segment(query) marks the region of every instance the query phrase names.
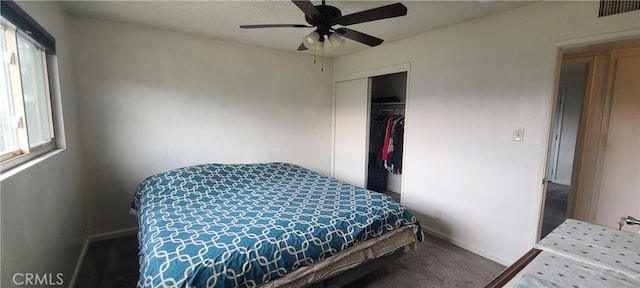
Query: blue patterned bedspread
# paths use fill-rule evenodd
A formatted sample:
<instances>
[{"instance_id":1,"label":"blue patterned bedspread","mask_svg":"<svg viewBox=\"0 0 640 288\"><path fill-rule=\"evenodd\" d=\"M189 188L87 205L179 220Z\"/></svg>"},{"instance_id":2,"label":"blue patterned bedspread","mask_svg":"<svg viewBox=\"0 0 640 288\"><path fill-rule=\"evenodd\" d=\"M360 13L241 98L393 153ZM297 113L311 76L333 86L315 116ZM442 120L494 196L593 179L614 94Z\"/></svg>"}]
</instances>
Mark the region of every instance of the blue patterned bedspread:
<instances>
[{"instance_id":1,"label":"blue patterned bedspread","mask_svg":"<svg viewBox=\"0 0 640 288\"><path fill-rule=\"evenodd\" d=\"M401 226L415 224L419 225L413 215L386 195L360 188L319 174L295 165L284 163L261 164L208 164L177 169L149 177L139 185L131 207L138 212L140 270L139 287L252 287L280 277L289 272L331 256L359 242L379 236ZM422 241L422 231L416 236Z\"/></svg>"}]
</instances>

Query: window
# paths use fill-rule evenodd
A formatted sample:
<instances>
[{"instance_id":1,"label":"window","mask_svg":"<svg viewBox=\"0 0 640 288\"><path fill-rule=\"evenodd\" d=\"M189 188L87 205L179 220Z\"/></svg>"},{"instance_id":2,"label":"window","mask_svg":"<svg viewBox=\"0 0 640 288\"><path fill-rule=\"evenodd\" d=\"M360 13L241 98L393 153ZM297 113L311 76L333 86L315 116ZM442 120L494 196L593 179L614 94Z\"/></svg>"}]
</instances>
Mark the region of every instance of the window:
<instances>
[{"instance_id":1,"label":"window","mask_svg":"<svg viewBox=\"0 0 640 288\"><path fill-rule=\"evenodd\" d=\"M2 1L2 17L0 17L0 43L2 66L0 70L0 163L2 170L16 166L47 152L55 149L54 126L52 114L52 106L49 87L48 60L55 52L55 39L14 3L10 1Z\"/></svg>"}]
</instances>

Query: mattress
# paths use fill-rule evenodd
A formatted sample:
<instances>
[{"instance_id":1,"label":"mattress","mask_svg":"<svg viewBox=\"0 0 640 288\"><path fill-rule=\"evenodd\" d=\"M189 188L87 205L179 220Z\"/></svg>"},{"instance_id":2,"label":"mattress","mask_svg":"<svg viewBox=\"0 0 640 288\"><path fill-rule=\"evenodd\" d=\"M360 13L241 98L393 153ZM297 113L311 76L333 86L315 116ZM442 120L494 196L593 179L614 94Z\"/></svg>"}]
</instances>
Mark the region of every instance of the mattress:
<instances>
[{"instance_id":1,"label":"mattress","mask_svg":"<svg viewBox=\"0 0 640 288\"><path fill-rule=\"evenodd\" d=\"M154 175L140 182L131 207L137 212L139 225L140 271L139 287L255 287L273 282L288 274L322 261L367 241L380 237L403 227L413 227L412 236L419 241L423 240L420 225L411 213L386 195L360 188L289 163L261 163L257 164L209 164L186 167ZM304 281L311 281L319 279L314 276Z\"/></svg>"}]
</instances>

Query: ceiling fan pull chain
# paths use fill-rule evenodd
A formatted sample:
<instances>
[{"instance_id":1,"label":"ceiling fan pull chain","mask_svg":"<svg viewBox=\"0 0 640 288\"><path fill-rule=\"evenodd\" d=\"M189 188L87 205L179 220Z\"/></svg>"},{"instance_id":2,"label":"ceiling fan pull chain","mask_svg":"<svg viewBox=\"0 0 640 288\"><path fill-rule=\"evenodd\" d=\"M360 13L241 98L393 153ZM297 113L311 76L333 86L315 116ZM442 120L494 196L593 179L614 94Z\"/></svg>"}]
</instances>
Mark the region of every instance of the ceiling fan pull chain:
<instances>
[{"instance_id":1,"label":"ceiling fan pull chain","mask_svg":"<svg viewBox=\"0 0 640 288\"><path fill-rule=\"evenodd\" d=\"M325 71L324 70L324 42L322 42L321 51L321 72Z\"/></svg>"}]
</instances>

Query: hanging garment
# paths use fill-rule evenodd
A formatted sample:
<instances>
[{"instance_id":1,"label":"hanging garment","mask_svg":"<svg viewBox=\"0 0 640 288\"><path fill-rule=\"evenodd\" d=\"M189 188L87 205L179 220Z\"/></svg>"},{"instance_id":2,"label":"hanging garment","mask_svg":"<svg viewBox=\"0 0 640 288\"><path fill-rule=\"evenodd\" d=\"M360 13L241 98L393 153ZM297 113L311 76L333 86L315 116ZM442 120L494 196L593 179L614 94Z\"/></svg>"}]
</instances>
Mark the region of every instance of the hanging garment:
<instances>
[{"instance_id":1,"label":"hanging garment","mask_svg":"<svg viewBox=\"0 0 640 288\"><path fill-rule=\"evenodd\" d=\"M389 144L391 137L392 130L395 119L396 119L401 116L399 116L395 115L388 118L386 126L382 152L382 161L385 162L388 158L389 148Z\"/></svg>"},{"instance_id":2,"label":"hanging garment","mask_svg":"<svg viewBox=\"0 0 640 288\"><path fill-rule=\"evenodd\" d=\"M392 167L390 172L396 174L402 174L402 164L403 146L404 140L403 142L404 126L405 122L403 117L396 126L392 141L393 141L393 150L388 157L391 168Z\"/></svg>"},{"instance_id":3,"label":"hanging garment","mask_svg":"<svg viewBox=\"0 0 640 288\"><path fill-rule=\"evenodd\" d=\"M370 139L372 142L370 146L370 151L374 151L375 155L373 164L380 168L384 168L384 164L382 158L382 154L387 126L388 121L390 117L379 115L372 121L372 133L374 133Z\"/></svg>"},{"instance_id":4,"label":"hanging garment","mask_svg":"<svg viewBox=\"0 0 640 288\"><path fill-rule=\"evenodd\" d=\"M384 134L386 130L387 118L381 115L377 115L371 122L371 127L370 144L369 149L370 153L376 156L370 159L370 166L374 165L378 167L383 167L381 160L382 154L381 154L384 141Z\"/></svg>"},{"instance_id":5,"label":"hanging garment","mask_svg":"<svg viewBox=\"0 0 640 288\"><path fill-rule=\"evenodd\" d=\"M404 120L404 116L398 116L394 118L393 119L393 124L392 122L391 132L389 136L389 142L387 154L387 159L388 160L384 161L385 167L389 172L393 173L393 172L395 168L392 162L390 161L394 152L396 143L401 135L398 132L398 127L403 120Z\"/></svg>"}]
</instances>

